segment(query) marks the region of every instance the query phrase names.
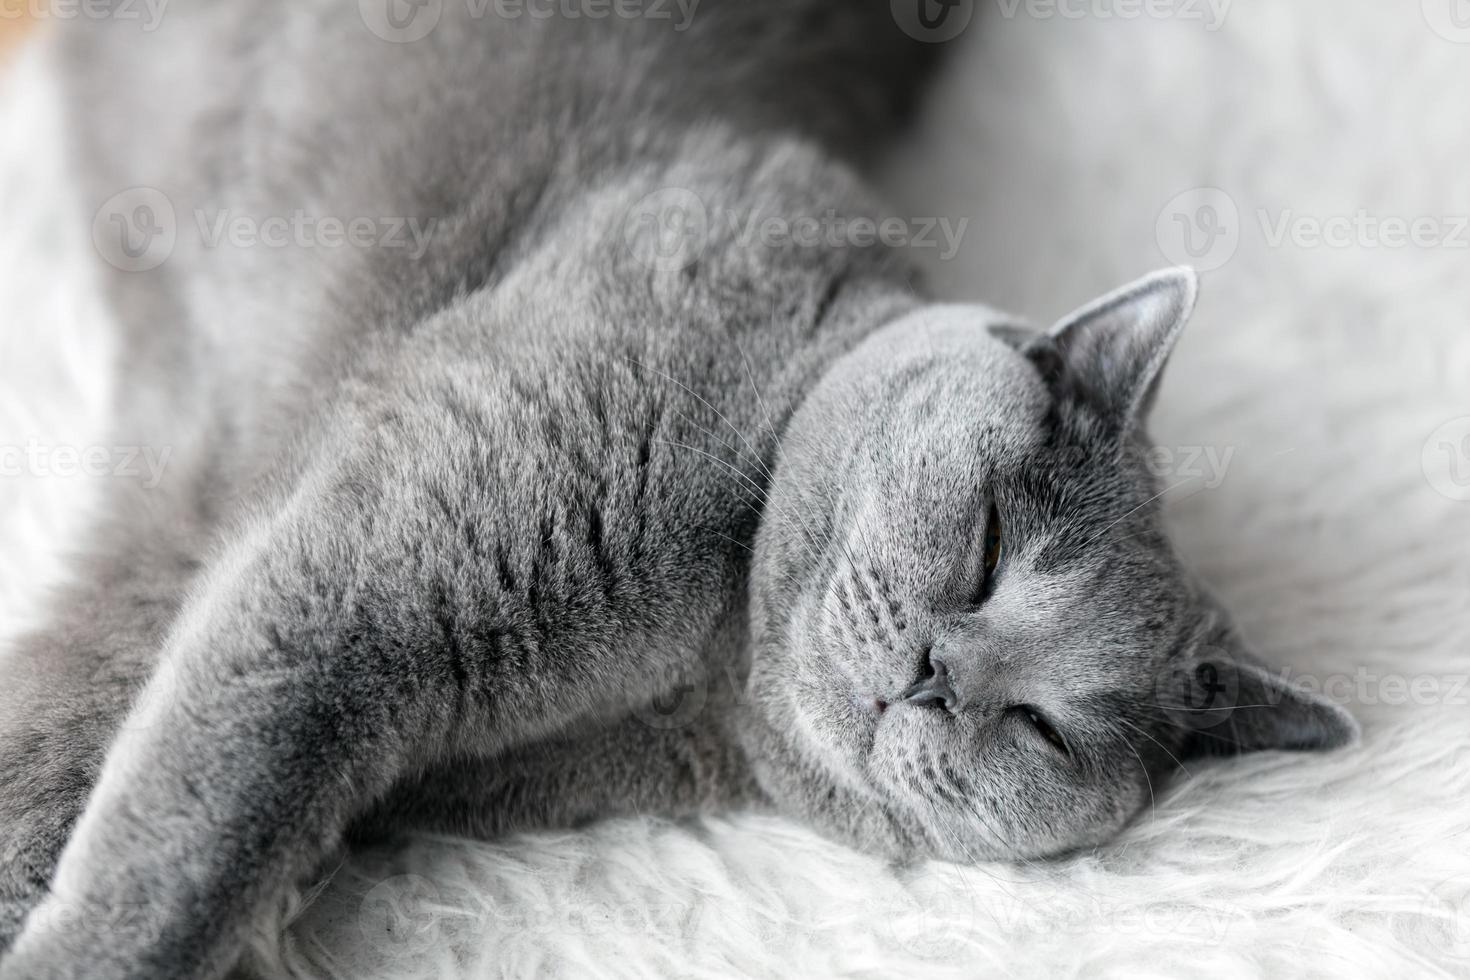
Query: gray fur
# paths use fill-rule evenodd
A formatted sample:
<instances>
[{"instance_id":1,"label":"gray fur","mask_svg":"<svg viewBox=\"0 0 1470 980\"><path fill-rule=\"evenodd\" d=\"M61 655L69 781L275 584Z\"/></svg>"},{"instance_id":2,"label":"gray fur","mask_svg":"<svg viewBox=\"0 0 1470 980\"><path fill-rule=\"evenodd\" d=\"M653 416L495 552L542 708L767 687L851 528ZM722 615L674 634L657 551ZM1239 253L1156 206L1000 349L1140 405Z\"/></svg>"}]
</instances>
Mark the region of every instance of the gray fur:
<instances>
[{"instance_id":1,"label":"gray fur","mask_svg":"<svg viewBox=\"0 0 1470 980\"><path fill-rule=\"evenodd\" d=\"M915 98L930 56L894 28L886 2L704 0L685 33L661 22L473 19L455 2L426 40L392 45L368 34L350 2L210 2L172 10L153 35L123 23L86 23L64 39L91 206L134 184L163 190L180 214L180 245L165 265L112 283L128 343L119 434L175 453L160 487L110 486L106 520L44 629L0 659L0 978L209 978L232 969L254 911L350 841L424 826L486 835L633 812L769 806L865 849L902 858L1035 858L1105 841L1141 809L1153 782L1190 752L1333 747L1353 737L1352 719L1283 685L1250 656L1218 607L1182 569L1164 537L1141 427L1158 374L1194 299L1192 274L1168 272L1109 298L1044 336L980 307L927 307L902 256L880 248L751 243L718 224L695 262L652 269L629 244L628 217L650 193L692 190L714 214L879 217L856 171ZM415 217L435 225L422 257L386 248L202 248L189 233L195 210ZM1004 516L1004 559L986 601L974 602L990 504ZM926 652L948 666L953 711L901 697L923 675ZM1230 680L1226 713L1196 711L1200 664ZM1065 736L1063 756L1015 706L1041 708Z\"/></svg>"}]
</instances>

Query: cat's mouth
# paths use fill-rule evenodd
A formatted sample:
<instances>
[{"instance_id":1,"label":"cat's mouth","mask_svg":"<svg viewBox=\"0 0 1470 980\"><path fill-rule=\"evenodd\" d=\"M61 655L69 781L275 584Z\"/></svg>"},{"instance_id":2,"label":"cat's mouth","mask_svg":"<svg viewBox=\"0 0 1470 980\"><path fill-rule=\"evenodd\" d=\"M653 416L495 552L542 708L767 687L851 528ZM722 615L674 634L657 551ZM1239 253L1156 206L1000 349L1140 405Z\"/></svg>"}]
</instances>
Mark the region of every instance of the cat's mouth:
<instances>
[{"instance_id":1,"label":"cat's mouth","mask_svg":"<svg viewBox=\"0 0 1470 980\"><path fill-rule=\"evenodd\" d=\"M881 775L873 770L875 755L889 755L878 751L880 739L889 744L895 739L908 742L942 735L934 728L945 720L947 713L942 707L936 708L934 693L928 689L911 694L915 685L901 692L873 695L850 685L845 689L851 692L844 699L858 737L848 743L864 775L871 778ZM832 733L839 739L845 739L845 733L839 731Z\"/></svg>"},{"instance_id":2,"label":"cat's mouth","mask_svg":"<svg viewBox=\"0 0 1470 980\"><path fill-rule=\"evenodd\" d=\"M849 780L870 790L900 781L914 747L946 739L955 701L945 666L925 657L920 664L899 665L858 664L847 662L829 646L821 643L809 645L810 659L787 690L796 722L830 766L846 773Z\"/></svg>"},{"instance_id":3,"label":"cat's mouth","mask_svg":"<svg viewBox=\"0 0 1470 980\"><path fill-rule=\"evenodd\" d=\"M834 664L852 692L851 701L856 710L875 727L889 711L894 709L936 711L952 715L957 706L958 697L950 681L948 667L943 661L925 652L917 677L911 683L899 690L884 690L878 693L858 682L847 668L839 663Z\"/></svg>"}]
</instances>

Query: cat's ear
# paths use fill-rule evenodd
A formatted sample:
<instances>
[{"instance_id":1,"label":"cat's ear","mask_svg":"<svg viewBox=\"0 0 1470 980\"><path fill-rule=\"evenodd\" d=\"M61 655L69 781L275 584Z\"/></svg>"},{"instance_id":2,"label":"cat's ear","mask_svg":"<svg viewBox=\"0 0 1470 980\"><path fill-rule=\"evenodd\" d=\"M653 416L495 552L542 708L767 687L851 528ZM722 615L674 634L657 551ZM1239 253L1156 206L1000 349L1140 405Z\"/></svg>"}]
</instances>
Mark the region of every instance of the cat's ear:
<instances>
[{"instance_id":1,"label":"cat's ear","mask_svg":"<svg viewBox=\"0 0 1470 980\"><path fill-rule=\"evenodd\" d=\"M1068 383L1068 389L1086 398L1120 431L1131 431L1148 414L1165 364L1194 307L1199 285L1194 269L1181 267L1156 272L1101 298L1063 319L1047 334L1044 342L1034 342L1027 352L1035 357L1061 361Z\"/></svg>"},{"instance_id":2,"label":"cat's ear","mask_svg":"<svg viewBox=\"0 0 1470 980\"><path fill-rule=\"evenodd\" d=\"M1342 748L1355 742L1360 731L1356 722L1346 710L1289 678L1289 672L1269 668L1248 647L1243 638L1218 608L1209 608L1203 626L1203 643L1173 672L1167 689L1160 689L1161 703L1174 722L1190 730L1184 746L1189 756L1230 755L1269 750L1316 751Z\"/></svg>"}]
</instances>

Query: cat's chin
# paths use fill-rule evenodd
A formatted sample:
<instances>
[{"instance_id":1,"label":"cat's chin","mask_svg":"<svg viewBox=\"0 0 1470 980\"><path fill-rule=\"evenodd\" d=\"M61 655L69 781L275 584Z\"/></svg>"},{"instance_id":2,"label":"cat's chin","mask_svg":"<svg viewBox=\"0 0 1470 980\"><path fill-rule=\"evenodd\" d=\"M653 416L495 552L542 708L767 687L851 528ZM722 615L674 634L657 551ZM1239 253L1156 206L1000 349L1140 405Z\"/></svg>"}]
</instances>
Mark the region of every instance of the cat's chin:
<instances>
[{"instance_id":1,"label":"cat's chin","mask_svg":"<svg viewBox=\"0 0 1470 980\"><path fill-rule=\"evenodd\" d=\"M821 681L809 679L794 686L788 707L791 723L787 731L802 744L798 746L803 754L813 756L824 768L834 771L854 786L867 789L870 779L868 766L876 735L882 719L878 711L841 679L834 677Z\"/></svg>"}]
</instances>

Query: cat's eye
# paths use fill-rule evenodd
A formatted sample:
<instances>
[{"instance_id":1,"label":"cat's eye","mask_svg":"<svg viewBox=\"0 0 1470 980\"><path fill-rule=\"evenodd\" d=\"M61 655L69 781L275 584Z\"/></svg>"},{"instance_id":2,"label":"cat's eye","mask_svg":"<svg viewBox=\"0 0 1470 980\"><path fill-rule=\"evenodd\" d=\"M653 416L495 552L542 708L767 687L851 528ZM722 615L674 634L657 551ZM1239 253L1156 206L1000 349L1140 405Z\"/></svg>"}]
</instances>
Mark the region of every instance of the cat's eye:
<instances>
[{"instance_id":1,"label":"cat's eye","mask_svg":"<svg viewBox=\"0 0 1470 980\"><path fill-rule=\"evenodd\" d=\"M982 558L982 575L976 598L977 604L988 598L993 589L995 575L1003 556L1004 549L1002 527L998 508L992 503L988 512L984 535Z\"/></svg>"},{"instance_id":2,"label":"cat's eye","mask_svg":"<svg viewBox=\"0 0 1470 980\"><path fill-rule=\"evenodd\" d=\"M1055 728L1040 712L1030 705L1019 705L1013 709L1041 736L1057 750L1064 755L1070 755L1067 745Z\"/></svg>"},{"instance_id":3,"label":"cat's eye","mask_svg":"<svg viewBox=\"0 0 1470 980\"><path fill-rule=\"evenodd\" d=\"M986 535L984 546L984 571L987 578L992 577L998 565L1002 554L1003 544L1002 531L998 509L992 504L987 522Z\"/></svg>"}]
</instances>

